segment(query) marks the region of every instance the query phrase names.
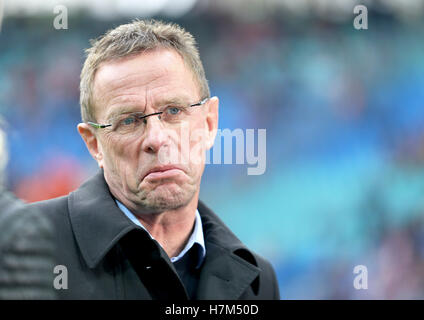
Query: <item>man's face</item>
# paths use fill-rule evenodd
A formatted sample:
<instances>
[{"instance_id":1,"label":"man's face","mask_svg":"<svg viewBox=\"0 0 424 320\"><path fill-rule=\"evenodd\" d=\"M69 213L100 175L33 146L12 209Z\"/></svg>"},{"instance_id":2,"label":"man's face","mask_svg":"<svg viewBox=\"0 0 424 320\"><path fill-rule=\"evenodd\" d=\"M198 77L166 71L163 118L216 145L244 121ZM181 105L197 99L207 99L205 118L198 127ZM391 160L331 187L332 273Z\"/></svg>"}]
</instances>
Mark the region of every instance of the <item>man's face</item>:
<instances>
[{"instance_id":1,"label":"man's face","mask_svg":"<svg viewBox=\"0 0 424 320\"><path fill-rule=\"evenodd\" d=\"M135 134L123 135L110 128L94 129L85 124L80 124L78 128L92 155L104 170L105 178L113 195L125 205L137 213L156 213L174 209L188 204L198 193L204 166L206 149L211 147L216 134L218 114L218 100L215 96L204 105L191 108L185 122L170 125L156 116L148 117L143 131ZM199 94L199 88L190 69L185 64L181 56L173 50L165 49L157 49L103 64L97 71L94 84L95 117L98 123L107 124L118 115L129 112L142 112L146 114L154 113L169 101L179 101L189 104L197 103L203 98Z\"/></svg>"}]
</instances>

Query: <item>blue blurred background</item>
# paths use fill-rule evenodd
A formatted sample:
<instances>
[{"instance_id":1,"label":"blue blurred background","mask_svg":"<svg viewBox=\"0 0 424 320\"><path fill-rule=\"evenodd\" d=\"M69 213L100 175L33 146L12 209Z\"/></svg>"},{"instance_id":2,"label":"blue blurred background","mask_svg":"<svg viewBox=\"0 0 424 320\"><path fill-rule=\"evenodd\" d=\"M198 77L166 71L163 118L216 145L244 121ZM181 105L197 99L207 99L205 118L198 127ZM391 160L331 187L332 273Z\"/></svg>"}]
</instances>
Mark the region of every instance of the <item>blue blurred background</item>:
<instances>
[{"instance_id":1,"label":"blue blurred background","mask_svg":"<svg viewBox=\"0 0 424 320\"><path fill-rule=\"evenodd\" d=\"M75 129L80 120L79 101L79 75L84 58L83 49L89 47L89 39L96 38L109 29L135 18L153 17L178 22L196 37L212 93L220 98L220 129L267 129L267 171L261 176L247 176L248 165L207 165L202 183L201 198L214 209L245 243L271 261L277 272L282 299L424 299L424 1L372 1L288 0L210 1L203 0L119 1L43 1L15 0L3 2L4 17L0 38L0 111L7 123L9 158L7 186L24 200L35 201L67 194L98 169ZM368 7L368 30L355 30L353 8L358 2ZM68 30L56 30L53 26L55 4L65 4L68 9ZM368 269L368 290L356 290L353 285L355 265L365 265Z\"/></svg>"}]
</instances>

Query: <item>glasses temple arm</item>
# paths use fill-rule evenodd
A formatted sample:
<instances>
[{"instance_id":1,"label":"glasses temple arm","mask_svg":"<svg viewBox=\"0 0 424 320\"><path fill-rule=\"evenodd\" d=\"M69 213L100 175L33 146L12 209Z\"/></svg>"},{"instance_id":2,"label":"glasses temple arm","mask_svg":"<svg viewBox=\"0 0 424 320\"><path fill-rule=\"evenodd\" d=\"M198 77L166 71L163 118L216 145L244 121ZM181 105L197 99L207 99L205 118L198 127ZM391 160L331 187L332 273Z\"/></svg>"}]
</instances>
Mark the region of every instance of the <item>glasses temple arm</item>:
<instances>
[{"instance_id":1,"label":"glasses temple arm","mask_svg":"<svg viewBox=\"0 0 424 320\"><path fill-rule=\"evenodd\" d=\"M100 124L88 121L87 124L88 124L95 128L100 129L112 126L111 124Z\"/></svg>"}]
</instances>

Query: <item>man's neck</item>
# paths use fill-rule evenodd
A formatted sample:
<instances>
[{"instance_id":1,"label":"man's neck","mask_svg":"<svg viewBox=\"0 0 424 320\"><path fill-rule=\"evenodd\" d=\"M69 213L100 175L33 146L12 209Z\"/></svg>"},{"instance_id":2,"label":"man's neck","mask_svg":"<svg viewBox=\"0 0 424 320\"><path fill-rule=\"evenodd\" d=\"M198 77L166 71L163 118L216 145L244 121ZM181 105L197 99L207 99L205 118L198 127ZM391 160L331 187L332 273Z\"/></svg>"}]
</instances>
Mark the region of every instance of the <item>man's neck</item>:
<instances>
[{"instance_id":1,"label":"man's neck","mask_svg":"<svg viewBox=\"0 0 424 320\"><path fill-rule=\"evenodd\" d=\"M185 246L193 230L195 221L195 217L198 201L198 194L196 194L190 202L186 206L173 210L166 211L155 214L137 214L137 212L132 212L138 220L146 229L155 240L158 241L170 258L178 255Z\"/></svg>"}]
</instances>

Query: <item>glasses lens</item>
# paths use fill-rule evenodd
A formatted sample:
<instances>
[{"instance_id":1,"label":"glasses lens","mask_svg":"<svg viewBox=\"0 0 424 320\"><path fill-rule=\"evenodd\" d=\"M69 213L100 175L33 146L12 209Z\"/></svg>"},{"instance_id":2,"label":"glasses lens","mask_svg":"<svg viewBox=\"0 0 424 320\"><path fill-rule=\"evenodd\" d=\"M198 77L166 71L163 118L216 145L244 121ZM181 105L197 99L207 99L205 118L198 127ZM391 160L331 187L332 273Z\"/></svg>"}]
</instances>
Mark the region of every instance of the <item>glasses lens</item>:
<instances>
[{"instance_id":1,"label":"glasses lens","mask_svg":"<svg viewBox=\"0 0 424 320\"><path fill-rule=\"evenodd\" d=\"M169 106L164 109L162 114L161 115L161 119L166 122L171 123L176 123L186 118L188 112L186 107L176 106Z\"/></svg>"},{"instance_id":2,"label":"glasses lens","mask_svg":"<svg viewBox=\"0 0 424 320\"><path fill-rule=\"evenodd\" d=\"M133 133L131 132L137 131L143 128L145 122L143 118L143 116L144 115L135 113L133 114L123 115L117 119L114 125L114 130L119 133L122 134Z\"/></svg>"},{"instance_id":3,"label":"glasses lens","mask_svg":"<svg viewBox=\"0 0 424 320\"><path fill-rule=\"evenodd\" d=\"M164 107L160 109L161 111L154 113L146 115L142 113L134 113L122 115L115 120L112 126L113 130L120 134L129 134L135 132L139 133L143 131L147 122L147 119L152 116L157 116L163 123L172 124L177 124L187 120L189 116L197 106L202 106L206 101L206 99L199 102L199 103L187 106L181 106L173 105Z\"/></svg>"}]
</instances>

